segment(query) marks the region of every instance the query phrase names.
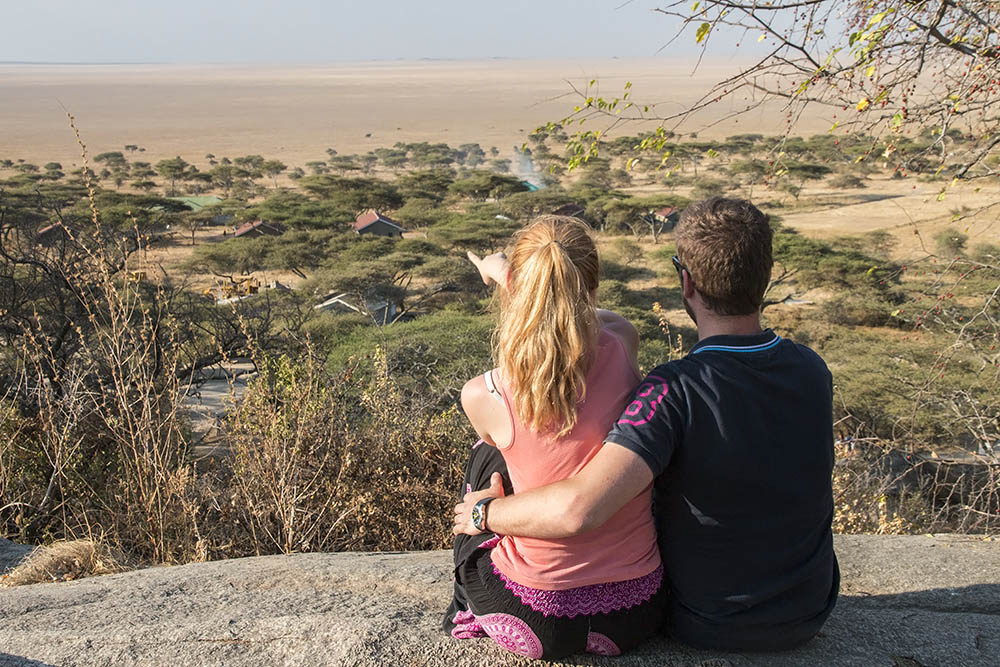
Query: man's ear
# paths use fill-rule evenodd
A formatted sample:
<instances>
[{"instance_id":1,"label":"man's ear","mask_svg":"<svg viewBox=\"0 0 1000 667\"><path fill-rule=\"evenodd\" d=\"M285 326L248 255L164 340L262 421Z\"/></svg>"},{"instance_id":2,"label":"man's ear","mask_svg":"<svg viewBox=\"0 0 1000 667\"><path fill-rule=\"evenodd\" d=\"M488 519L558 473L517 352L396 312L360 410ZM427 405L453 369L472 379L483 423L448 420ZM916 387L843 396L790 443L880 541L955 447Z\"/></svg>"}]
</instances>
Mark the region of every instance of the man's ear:
<instances>
[{"instance_id":1,"label":"man's ear","mask_svg":"<svg viewBox=\"0 0 1000 667\"><path fill-rule=\"evenodd\" d=\"M682 270L682 293L684 297L689 300L694 297L695 291L694 283L687 269Z\"/></svg>"}]
</instances>

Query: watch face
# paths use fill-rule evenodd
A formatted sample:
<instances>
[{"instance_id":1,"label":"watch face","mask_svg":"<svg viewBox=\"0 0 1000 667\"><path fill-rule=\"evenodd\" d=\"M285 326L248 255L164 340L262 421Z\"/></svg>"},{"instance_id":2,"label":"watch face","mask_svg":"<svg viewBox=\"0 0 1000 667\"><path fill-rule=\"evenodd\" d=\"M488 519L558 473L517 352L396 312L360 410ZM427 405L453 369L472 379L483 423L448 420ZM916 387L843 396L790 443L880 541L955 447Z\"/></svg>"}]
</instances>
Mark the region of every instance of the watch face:
<instances>
[{"instance_id":1,"label":"watch face","mask_svg":"<svg viewBox=\"0 0 1000 667\"><path fill-rule=\"evenodd\" d=\"M495 498L485 498L474 505L471 513L471 517L473 524L478 531L486 531L486 514L488 505Z\"/></svg>"}]
</instances>

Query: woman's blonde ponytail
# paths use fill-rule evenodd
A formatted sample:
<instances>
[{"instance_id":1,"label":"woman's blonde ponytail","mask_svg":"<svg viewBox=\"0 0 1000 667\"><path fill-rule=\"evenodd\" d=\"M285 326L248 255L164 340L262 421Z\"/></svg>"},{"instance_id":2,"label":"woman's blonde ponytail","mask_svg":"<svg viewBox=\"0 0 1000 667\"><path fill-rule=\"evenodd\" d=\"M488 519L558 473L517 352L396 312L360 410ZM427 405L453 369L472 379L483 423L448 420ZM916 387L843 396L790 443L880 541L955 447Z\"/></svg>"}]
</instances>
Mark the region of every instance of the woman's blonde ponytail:
<instances>
[{"instance_id":1,"label":"woman's blonde ponytail","mask_svg":"<svg viewBox=\"0 0 1000 667\"><path fill-rule=\"evenodd\" d=\"M557 437L567 434L576 423L578 402L583 398L586 376L591 364L599 327L594 300L599 274L599 263L596 249L585 224L574 218L550 215L537 218L517 235L510 259L511 273L509 289L501 295L499 324L495 334L494 344L498 366L513 394L515 411L522 422L536 432L550 431Z\"/></svg>"}]
</instances>

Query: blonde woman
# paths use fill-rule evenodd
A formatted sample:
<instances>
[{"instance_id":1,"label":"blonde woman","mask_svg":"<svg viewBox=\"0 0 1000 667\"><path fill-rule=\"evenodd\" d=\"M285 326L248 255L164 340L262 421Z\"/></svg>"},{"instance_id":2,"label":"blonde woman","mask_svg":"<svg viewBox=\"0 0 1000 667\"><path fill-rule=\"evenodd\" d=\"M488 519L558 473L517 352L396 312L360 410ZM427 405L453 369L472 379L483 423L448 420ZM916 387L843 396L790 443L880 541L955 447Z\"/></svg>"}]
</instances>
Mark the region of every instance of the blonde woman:
<instances>
[{"instance_id":1,"label":"blonde woman","mask_svg":"<svg viewBox=\"0 0 1000 667\"><path fill-rule=\"evenodd\" d=\"M507 493L524 491L572 476L594 456L641 379L636 368L638 333L624 318L594 306L600 268L597 251L586 225L575 218L543 215L517 234L509 262L502 253L481 259L469 253L487 284L498 284L500 311L494 341L496 368L469 381L462 390L462 406L483 443L474 447L466 475L466 491L501 483L494 470L508 470ZM653 635L660 621L662 569L651 511L651 487L647 487L603 526L584 535L563 539L536 539L494 535L458 536L455 543L456 573L455 597L444 624L456 638L488 636L505 648L526 657L550 659L583 652L614 656ZM488 500L477 505L474 519L481 530L488 530Z\"/></svg>"}]
</instances>

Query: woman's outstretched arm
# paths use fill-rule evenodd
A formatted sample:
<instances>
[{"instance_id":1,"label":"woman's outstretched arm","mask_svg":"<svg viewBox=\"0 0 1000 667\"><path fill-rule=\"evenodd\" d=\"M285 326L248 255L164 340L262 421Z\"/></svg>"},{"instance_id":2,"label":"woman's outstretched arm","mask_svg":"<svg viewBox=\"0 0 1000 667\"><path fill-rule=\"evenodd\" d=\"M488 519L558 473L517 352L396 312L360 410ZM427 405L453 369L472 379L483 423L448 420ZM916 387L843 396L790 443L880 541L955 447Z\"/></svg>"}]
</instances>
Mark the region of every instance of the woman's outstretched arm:
<instances>
[{"instance_id":1,"label":"woman's outstretched arm","mask_svg":"<svg viewBox=\"0 0 1000 667\"><path fill-rule=\"evenodd\" d=\"M484 284L488 286L495 284L502 288L506 288L510 277L510 265L504 252L500 252L491 254L481 258L470 250L467 254L468 259L474 264L479 271Z\"/></svg>"}]
</instances>

